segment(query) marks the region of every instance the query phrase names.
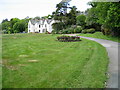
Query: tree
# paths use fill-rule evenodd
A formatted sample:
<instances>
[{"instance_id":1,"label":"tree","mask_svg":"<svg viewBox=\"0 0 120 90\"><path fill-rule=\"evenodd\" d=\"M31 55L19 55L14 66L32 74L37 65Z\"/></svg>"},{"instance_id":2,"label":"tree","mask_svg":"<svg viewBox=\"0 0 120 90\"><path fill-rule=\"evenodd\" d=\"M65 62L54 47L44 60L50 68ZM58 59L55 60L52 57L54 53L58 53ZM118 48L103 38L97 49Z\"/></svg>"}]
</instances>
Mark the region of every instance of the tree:
<instances>
[{"instance_id":1,"label":"tree","mask_svg":"<svg viewBox=\"0 0 120 90\"><path fill-rule=\"evenodd\" d=\"M59 30L61 30L67 27L64 25L66 24L67 20L66 22L67 18L67 13L64 12L64 7L62 3L60 3L56 5L56 9L57 8L55 12L52 13L52 17L55 18L53 19L58 21L58 22L54 24L53 23L53 28L58 31Z\"/></svg>"},{"instance_id":2,"label":"tree","mask_svg":"<svg viewBox=\"0 0 120 90\"><path fill-rule=\"evenodd\" d=\"M7 30L8 28L9 26L10 28L10 22L7 21L7 22L2 23L2 30Z\"/></svg>"},{"instance_id":3,"label":"tree","mask_svg":"<svg viewBox=\"0 0 120 90\"><path fill-rule=\"evenodd\" d=\"M92 2L88 3L93 7L90 9L89 9L86 20L86 23L89 25L94 25L98 24L102 26L101 28L103 33L103 34L107 35L118 36L120 32L120 22L119 24L120 18L120 14L119 16L120 10L119 11L120 6L119 3L113 2Z\"/></svg>"},{"instance_id":4,"label":"tree","mask_svg":"<svg viewBox=\"0 0 120 90\"><path fill-rule=\"evenodd\" d=\"M28 24L28 20L29 22L30 18L27 19L27 18L21 20L17 18L12 18L9 22L7 19L3 20L1 24L2 26L2 30L6 33L14 33L19 32L17 33L25 31L27 32Z\"/></svg>"},{"instance_id":5,"label":"tree","mask_svg":"<svg viewBox=\"0 0 120 90\"><path fill-rule=\"evenodd\" d=\"M89 9L87 14L86 17L86 24L88 25L92 25L97 23L98 18L97 13L98 13L94 7L90 9Z\"/></svg>"},{"instance_id":6,"label":"tree","mask_svg":"<svg viewBox=\"0 0 120 90\"><path fill-rule=\"evenodd\" d=\"M2 23L7 22L8 22L8 19L7 18L3 20Z\"/></svg>"},{"instance_id":7,"label":"tree","mask_svg":"<svg viewBox=\"0 0 120 90\"><path fill-rule=\"evenodd\" d=\"M75 6L71 7L68 7L69 4L67 2L65 6L64 4L65 3L60 3L56 5L56 9L57 8L55 12L52 13L54 19L58 21L56 24L53 24L53 27L56 27L58 31L58 26L60 30L66 29L67 28L72 26L70 25L76 25L76 20L77 10L76 12L77 8ZM69 13L67 13L67 9L70 8L71 9Z\"/></svg>"},{"instance_id":8,"label":"tree","mask_svg":"<svg viewBox=\"0 0 120 90\"><path fill-rule=\"evenodd\" d=\"M53 23L52 26L53 28L57 33L65 27L65 24L62 22L58 22L60 23Z\"/></svg>"},{"instance_id":9,"label":"tree","mask_svg":"<svg viewBox=\"0 0 120 90\"><path fill-rule=\"evenodd\" d=\"M21 20L18 22L14 24L13 29L13 30L17 32L21 32L26 31L27 27L27 25L28 21L27 23L25 19L24 19L22 20Z\"/></svg>"},{"instance_id":10,"label":"tree","mask_svg":"<svg viewBox=\"0 0 120 90\"><path fill-rule=\"evenodd\" d=\"M109 34L113 36L118 36L120 32L120 21L119 23L120 19L120 13L119 15L120 11L119 9L120 7L119 3L113 2L108 2L106 3L99 3L98 6L102 8L100 10L99 8L99 13L100 11L98 18L99 18L98 22L103 25L105 34L109 35ZM103 12L103 16L102 14Z\"/></svg>"},{"instance_id":11,"label":"tree","mask_svg":"<svg viewBox=\"0 0 120 90\"><path fill-rule=\"evenodd\" d=\"M10 21L11 33L14 33L14 29L13 28L14 24L20 21L20 19L16 18L12 18Z\"/></svg>"},{"instance_id":12,"label":"tree","mask_svg":"<svg viewBox=\"0 0 120 90\"><path fill-rule=\"evenodd\" d=\"M6 32L4 33L12 32L12 30L11 26L10 21L5 21L7 22L4 22L0 25L2 25L2 31Z\"/></svg>"},{"instance_id":13,"label":"tree","mask_svg":"<svg viewBox=\"0 0 120 90\"><path fill-rule=\"evenodd\" d=\"M86 24L85 19L86 21L86 16L82 14L83 15L80 15L76 17L77 23L77 25L82 26L84 28Z\"/></svg>"},{"instance_id":14,"label":"tree","mask_svg":"<svg viewBox=\"0 0 120 90\"><path fill-rule=\"evenodd\" d=\"M12 28L13 26L16 22L21 21L17 18L13 18L10 20L11 26Z\"/></svg>"},{"instance_id":15,"label":"tree","mask_svg":"<svg viewBox=\"0 0 120 90\"><path fill-rule=\"evenodd\" d=\"M76 22L77 10L76 6L72 6L74 7L70 7L71 9L69 13L68 14L68 25L76 25Z\"/></svg>"}]
</instances>

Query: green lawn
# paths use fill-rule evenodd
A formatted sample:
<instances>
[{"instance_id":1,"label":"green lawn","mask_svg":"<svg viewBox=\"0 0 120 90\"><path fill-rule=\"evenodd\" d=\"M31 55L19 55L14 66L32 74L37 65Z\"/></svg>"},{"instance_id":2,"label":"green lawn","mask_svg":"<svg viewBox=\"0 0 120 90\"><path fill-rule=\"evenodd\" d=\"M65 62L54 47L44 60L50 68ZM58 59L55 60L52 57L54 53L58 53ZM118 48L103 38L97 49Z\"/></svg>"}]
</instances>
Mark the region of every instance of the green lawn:
<instances>
[{"instance_id":1,"label":"green lawn","mask_svg":"<svg viewBox=\"0 0 120 90\"><path fill-rule=\"evenodd\" d=\"M108 58L106 50L103 46L93 41L82 39L82 41L78 42L62 42L56 41L56 39L57 35L36 34L18 34L14 35L3 35L3 44L2 48L3 52L2 54L3 64L3 88L72 88L104 88L104 82L106 81L107 77L105 74L107 71L108 62Z\"/></svg>"},{"instance_id":2,"label":"green lawn","mask_svg":"<svg viewBox=\"0 0 120 90\"><path fill-rule=\"evenodd\" d=\"M79 36L91 37L96 38L102 39L109 40L117 42L120 42L120 37L115 37L103 35L102 32L97 32L93 34L80 34Z\"/></svg>"}]
</instances>

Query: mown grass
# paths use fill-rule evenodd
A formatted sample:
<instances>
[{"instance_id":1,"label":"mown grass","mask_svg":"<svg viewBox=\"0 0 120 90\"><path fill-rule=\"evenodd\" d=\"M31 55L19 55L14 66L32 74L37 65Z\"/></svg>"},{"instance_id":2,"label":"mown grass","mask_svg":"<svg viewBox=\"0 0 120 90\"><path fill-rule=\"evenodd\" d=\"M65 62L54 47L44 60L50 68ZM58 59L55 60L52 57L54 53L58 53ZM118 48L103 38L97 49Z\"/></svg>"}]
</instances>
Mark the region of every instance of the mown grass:
<instances>
[{"instance_id":1,"label":"mown grass","mask_svg":"<svg viewBox=\"0 0 120 90\"><path fill-rule=\"evenodd\" d=\"M115 37L104 35L103 36L102 32L97 32L93 34L80 34L79 36L91 37L96 38L102 39L109 40L117 42L120 42L120 37Z\"/></svg>"},{"instance_id":2,"label":"mown grass","mask_svg":"<svg viewBox=\"0 0 120 90\"><path fill-rule=\"evenodd\" d=\"M2 60L2 36L0 33L0 89L2 89L2 62L1 64ZM0 32L1 33L1 30Z\"/></svg>"},{"instance_id":3,"label":"mown grass","mask_svg":"<svg viewBox=\"0 0 120 90\"><path fill-rule=\"evenodd\" d=\"M105 48L99 44L93 41L82 39L82 41L78 42L62 42L56 41L56 35L36 34L18 34L14 35L3 35L3 43L2 47L3 53L2 52L3 66L3 88L72 88L104 88L107 77L105 74L107 71L108 62L108 58L107 53ZM32 60L35 62L30 62L30 60Z\"/></svg>"}]
</instances>

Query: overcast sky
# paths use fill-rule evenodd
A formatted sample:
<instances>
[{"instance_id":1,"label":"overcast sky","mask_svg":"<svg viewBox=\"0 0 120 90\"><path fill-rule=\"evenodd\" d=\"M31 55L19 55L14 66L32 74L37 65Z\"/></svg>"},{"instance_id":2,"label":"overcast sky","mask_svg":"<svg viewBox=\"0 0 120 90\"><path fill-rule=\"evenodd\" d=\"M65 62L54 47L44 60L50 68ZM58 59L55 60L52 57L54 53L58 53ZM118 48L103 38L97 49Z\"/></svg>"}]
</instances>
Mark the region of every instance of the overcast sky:
<instances>
[{"instance_id":1,"label":"overcast sky","mask_svg":"<svg viewBox=\"0 0 120 90\"><path fill-rule=\"evenodd\" d=\"M12 18L16 18L14 17L21 19L22 19L28 16L30 17L41 16L39 17L46 16L49 14L53 14L51 13L56 10L56 4L57 4L61 1L63 0L0 0L0 22L4 19L8 18L10 20ZM76 6L77 8L77 10L84 11L88 8L90 8L89 4L88 6L87 3L88 2L92 0L71 0L70 5L71 6Z\"/></svg>"}]
</instances>

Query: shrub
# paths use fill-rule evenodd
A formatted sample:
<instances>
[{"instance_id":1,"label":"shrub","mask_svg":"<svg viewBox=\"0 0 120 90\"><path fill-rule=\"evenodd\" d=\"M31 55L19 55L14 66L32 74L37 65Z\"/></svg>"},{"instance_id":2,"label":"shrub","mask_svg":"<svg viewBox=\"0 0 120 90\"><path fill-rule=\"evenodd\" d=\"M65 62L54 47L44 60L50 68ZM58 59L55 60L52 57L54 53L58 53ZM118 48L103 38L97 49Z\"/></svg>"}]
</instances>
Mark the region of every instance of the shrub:
<instances>
[{"instance_id":1,"label":"shrub","mask_svg":"<svg viewBox=\"0 0 120 90\"><path fill-rule=\"evenodd\" d=\"M85 33L83 34L90 33L95 33L95 29L93 28L89 29L86 29L82 30L81 34L82 33Z\"/></svg>"},{"instance_id":2,"label":"shrub","mask_svg":"<svg viewBox=\"0 0 120 90\"><path fill-rule=\"evenodd\" d=\"M45 34L51 34L51 32L46 31ZM36 33L38 33L37 31Z\"/></svg>"},{"instance_id":3,"label":"shrub","mask_svg":"<svg viewBox=\"0 0 120 90\"><path fill-rule=\"evenodd\" d=\"M62 32L62 34L67 34L68 32L68 30L64 29Z\"/></svg>"},{"instance_id":4,"label":"shrub","mask_svg":"<svg viewBox=\"0 0 120 90\"><path fill-rule=\"evenodd\" d=\"M81 37L75 36L59 36L57 37L58 41L66 42L70 42L73 41L71 42L77 41L81 41L80 38Z\"/></svg>"},{"instance_id":5,"label":"shrub","mask_svg":"<svg viewBox=\"0 0 120 90\"><path fill-rule=\"evenodd\" d=\"M63 30L60 32L63 34L69 34L74 33L74 29L72 28L68 28Z\"/></svg>"},{"instance_id":6,"label":"shrub","mask_svg":"<svg viewBox=\"0 0 120 90\"><path fill-rule=\"evenodd\" d=\"M61 30L57 33L62 34L62 30Z\"/></svg>"},{"instance_id":7,"label":"shrub","mask_svg":"<svg viewBox=\"0 0 120 90\"><path fill-rule=\"evenodd\" d=\"M68 30L68 34L71 34L73 32L70 30Z\"/></svg>"},{"instance_id":8,"label":"shrub","mask_svg":"<svg viewBox=\"0 0 120 90\"><path fill-rule=\"evenodd\" d=\"M76 31L73 33L81 33L82 29L82 27L78 27L74 29Z\"/></svg>"},{"instance_id":9,"label":"shrub","mask_svg":"<svg viewBox=\"0 0 120 90\"><path fill-rule=\"evenodd\" d=\"M88 32L85 30L83 30L80 32L86 34Z\"/></svg>"},{"instance_id":10,"label":"shrub","mask_svg":"<svg viewBox=\"0 0 120 90\"><path fill-rule=\"evenodd\" d=\"M68 34L74 33L74 29L72 28L68 28L67 31L68 29Z\"/></svg>"},{"instance_id":11,"label":"shrub","mask_svg":"<svg viewBox=\"0 0 120 90\"><path fill-rule=\"evenodd\" d=\"M54 30L50 33L55 34L57 33L56 30Z\"/></svg>"},{"instance_id":12,"label":"shrub","mask_svg":"<svg viewBox=\"0 0 120 90\"><path fill-rule=\"evenodd\" d=\"M102 33L105 35L110 35L111 32L112 31L102 25L101 28Z\"/></svg>"},{"instance_id":13,"label":"shrub","mask_svg":"<svg viewBox=\"0 0 120 90\"><path fill-rule=\"evenodd\" d=\"M95 29L93 28L89 29L87 29L87 33L95 33Z\"/></svg>"}]
</instances>

